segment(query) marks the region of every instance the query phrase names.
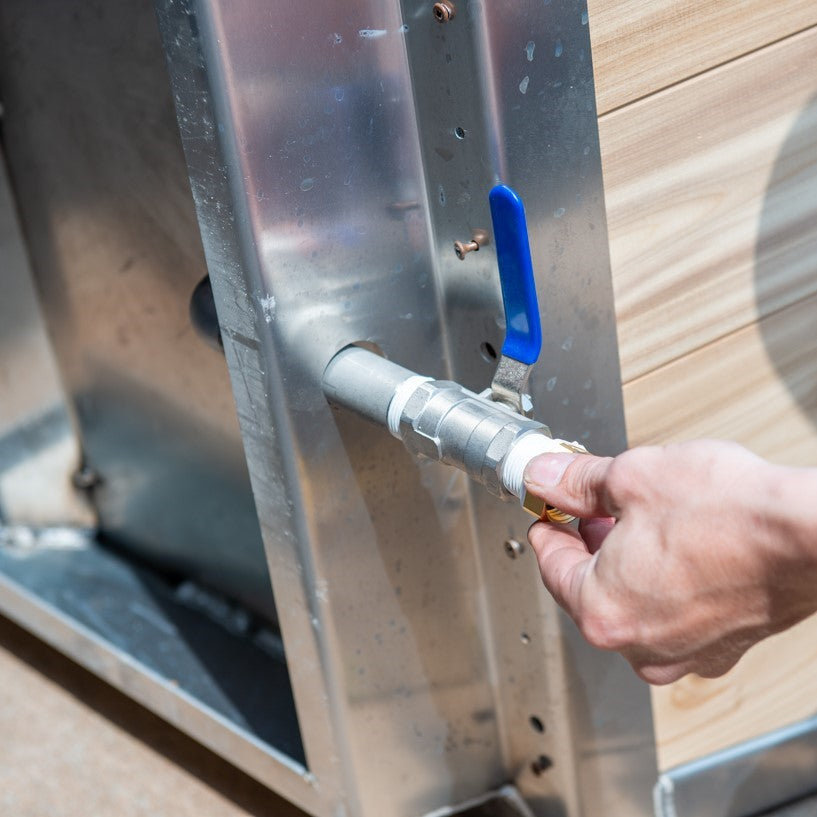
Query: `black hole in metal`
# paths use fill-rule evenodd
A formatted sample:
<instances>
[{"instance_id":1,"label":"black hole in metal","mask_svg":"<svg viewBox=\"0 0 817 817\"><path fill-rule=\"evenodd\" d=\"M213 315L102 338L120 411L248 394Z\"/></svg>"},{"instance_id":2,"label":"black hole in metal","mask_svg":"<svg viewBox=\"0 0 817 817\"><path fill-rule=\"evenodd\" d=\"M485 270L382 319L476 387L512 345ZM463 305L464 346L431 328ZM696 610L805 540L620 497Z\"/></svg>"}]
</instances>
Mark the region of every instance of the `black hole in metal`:
<instances>
[{"instance_id":1,"label":"black hole in metal","mask_svg":"<svg viewBox=\"0 0 817 817\"><path fill-rule=\"evenodd\" d=\"M491 343L486 341L481 344L480 349L481 354L483 358L487 362L493 362L497 360L497 353L495 349Z\"/></svg>"},{"instance_id":2,"label":"black hole in metal","mask_svg":"<svg viewBox=\"0 0 817 817\"><path fill-rule=\"evenodd\" d=\"M532 728L537 732L542 733L545 731L545 727L542 721L539 717L533 715L529 717L529 722Z\"/></svg>"},{"instance_id":3,"label":"black hole in metal","mask_svg":"<svg viewBox=\"0 0 817 817\"><path fill-rule=\"evenodd\" d=\"M223 343L217 316L214 298L209 276L208 274L197 284L192 293L189 305L189 314L192 325L198 334L214 348L223 351Z\"/></svg>"},{"instance_id":4,"label":"black hole in metal","mask_svg":"<svg viewBox=\"0 0 817 817\"><path fill-rule=\"evenodd\" d=\"M461 140L465 138L466 132L464 128L459 126L455 128L454 133L457 139Z\"/></svg>"}]
</instances>

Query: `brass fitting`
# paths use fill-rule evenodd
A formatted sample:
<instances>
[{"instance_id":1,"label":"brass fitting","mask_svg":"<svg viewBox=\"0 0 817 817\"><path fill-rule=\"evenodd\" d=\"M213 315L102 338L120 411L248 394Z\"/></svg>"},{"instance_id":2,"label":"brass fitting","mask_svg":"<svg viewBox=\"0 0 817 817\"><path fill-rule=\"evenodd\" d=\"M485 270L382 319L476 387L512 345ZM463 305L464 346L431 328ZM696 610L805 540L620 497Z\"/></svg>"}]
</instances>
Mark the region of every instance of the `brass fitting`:
<instances>
[{"instance_id":1,"label":"brass fitting","mask_svg":"<svg viewBox=\"0 0 817 817\"><path fill-rule=\"evenodd\" d=\"M441 0L433 5L433 14L436 20L440 23L445 23L453 19L456 13L456 9L454 3L449 0Z\"/></svg>"},{"instance_id":2,"label":"brass fitting","mask_svg":"<svg viewBox=\"0 0 817 817\"><path fill-rule=\"evenodd\" d=\"M568 524L577 518L550 505L546 504L544 500L532 494L525 490L522 505L523 509L539 519L559 524ZM589 453L586 448L577 442L569 443L565 441L559 441L566 452L585 454Z\"/></svg>"}]
</instances>

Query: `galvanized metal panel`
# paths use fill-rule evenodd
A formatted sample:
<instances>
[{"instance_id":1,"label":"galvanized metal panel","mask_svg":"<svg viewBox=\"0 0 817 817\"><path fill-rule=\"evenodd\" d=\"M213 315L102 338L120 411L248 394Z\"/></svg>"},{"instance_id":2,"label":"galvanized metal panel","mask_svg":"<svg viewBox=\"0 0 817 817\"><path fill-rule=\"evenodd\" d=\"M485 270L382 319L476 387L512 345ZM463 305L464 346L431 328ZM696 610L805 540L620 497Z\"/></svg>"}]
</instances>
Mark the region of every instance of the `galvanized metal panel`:
<instances>
[{"instance_id":1,"label":"galvanized metal panel","mask_svg":"<svg viewBox=\"0 0 817 817\"><path fill-rule=\"evenodd\" d=\"M763 812L814 792L817 788L815 773L817 766L817 718L811 718L668 770L661 774L655 790L655 809L657 817L745 817ZM802 813L813 813L813 805Z\"/></svg>"},{"instance_id":2,"label":"galvanized metal panel","mask_svg":"<svg viewBox=\"0 0 817 817\"><path fill-rule=\"evenodd\" d=\"M7 523L35 525L68 524L90 527L95 524L94 514L86 499L72 484L72 478L82 462L79 441L40 309L5 167L4 157L0 151L0 270L4 291L0 300L0 466L0 518Z\"/></svg>"},{"instance_id":3,"label":"galvanized metal panel","mask_svg":"<svg viewBox=\"0 0 817 817\"><path fill-rule=\"evenodd\" d=\"M619 450L624 441L585 8L576 2L495 4L459 3L456 19L440 28L425 4L357 1L311 8L280 2L168 2L159 5L175 98L270 563L307 754L328 810L339 807L354 814L409 815L464 800L514 778L538 814L647 813L655 770L648 693L619 658L591 651L544 593L530 554L511 562L504 553L505 538L524 539L526 522L518 510L472 492L460 477L434 465L416 465L388 435L345 413L330 413L320 391L321 372L333 354L349 342L375 342L391 359L429 375L453 375L470 387L487 385L493 366L479 356L483 342L499 343L501 311L489 247L459 263L450 246L487 222L487 188L497 178L518 187L526 197L544 306L546 351L534 388L540 417L562 436L577 437L600 452Z\"/></svg>"},{"instance_id":4,"label":"galvanized metal panel","mask_svg":"<svg viewBox=\"0 0 817 817\"><path fill-rule=\"evenodd\" d=\"M46 321L69 400L77 418L84 460L99 477L92 496L104 537L134 555L219 587L274 620L275 611L224 358L194 333L188 313L191 294L206 272L154 12L150 2L31 3L11 1L0 4L0 85L4 109L3 134L11 175Z\"/></svg>"}]
</instances>

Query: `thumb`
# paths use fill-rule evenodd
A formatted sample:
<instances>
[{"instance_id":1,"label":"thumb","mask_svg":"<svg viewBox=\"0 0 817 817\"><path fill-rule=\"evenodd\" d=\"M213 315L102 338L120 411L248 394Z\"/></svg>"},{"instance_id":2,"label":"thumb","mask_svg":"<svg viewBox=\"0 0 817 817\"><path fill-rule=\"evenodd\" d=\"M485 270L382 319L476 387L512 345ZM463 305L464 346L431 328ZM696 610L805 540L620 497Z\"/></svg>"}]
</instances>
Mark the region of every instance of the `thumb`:
<instances>
[{"instance_id":1,"label":"thumb","mask_svg":"<svg viewBox=\"0 0 817 817\"><path fill-rule=\"evenodd\" d=\"M545 454L534 458L527 466L524 476L525 489L561 510L581 518L607 517L615 515L606 491L606 478L613 459L588 455L566 454Z\"/></svg>"}]
</instances>

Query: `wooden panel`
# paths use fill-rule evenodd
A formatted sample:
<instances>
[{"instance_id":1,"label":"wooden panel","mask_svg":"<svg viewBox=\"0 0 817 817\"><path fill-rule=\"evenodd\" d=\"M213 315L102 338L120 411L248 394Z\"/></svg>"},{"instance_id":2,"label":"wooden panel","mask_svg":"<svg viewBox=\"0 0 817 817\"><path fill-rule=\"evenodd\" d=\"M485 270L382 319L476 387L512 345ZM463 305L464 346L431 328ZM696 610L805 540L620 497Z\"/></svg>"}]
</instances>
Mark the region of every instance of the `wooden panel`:
<instances>
[{"instance_id":1,"label":"wooden panel","mask_svg":"<svg viewBox=\"0 0 817 817\"><path fill-rule=\"evenodd\" d=\"M817 618L812 617L788 631L767 640L750 650L731 672L719 679L709 680L690 675L668 687L655 688L652 694L659 767L664 770L817 714Z\"/></svg>"},{"instance_id":2,"label":"wooden panel","mask_svg":"<svg viewBox=\"0 0 817 817\"><path fill-rule=\"evenodd\" d=\"M625 386L624 393L630 438L634 445L705 437L734 439L773 461L795 465L815 465L817 455L817 296L813 296L674 362ZM817 618L757 646L724 679L706 680L691 676L669 687L655 690L653 695L659 762L664 769L794 722L817 712Z\"/></svg>"},{"instance_id":3,"label":"wooden panel","mask_svg":"<svg viewBox=\"0 0 817 817\"><path fill-rule=\"evenodd\" d=\"M632 446L706 437L736 440L767 459L790 465L815 465L817 459L817 296L812 296L628 384L623 388L629 440Z\"/></svg>"},{"instance_id":4,"label":"wooden panel","mask_svg":"<svg viewBox=\"0 0 817 817\"><path fill-rule=\"evenodd\" d=\"M817 291L817 32L817 27L601 118L600 130L623 378L628 381Z\"/></svg>"},{"instance_id":5,"label":"wooden panel","mask_svg":"<svg viewBox=\"0 0 817 817\"><path fill-rule=\"evenodd\" d=\"M810 0L648 0L588 0L588 5L598 107L600 112L606 112L792 34L817 23L817 3Z\"/></svg>"}]
</instances>

